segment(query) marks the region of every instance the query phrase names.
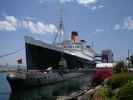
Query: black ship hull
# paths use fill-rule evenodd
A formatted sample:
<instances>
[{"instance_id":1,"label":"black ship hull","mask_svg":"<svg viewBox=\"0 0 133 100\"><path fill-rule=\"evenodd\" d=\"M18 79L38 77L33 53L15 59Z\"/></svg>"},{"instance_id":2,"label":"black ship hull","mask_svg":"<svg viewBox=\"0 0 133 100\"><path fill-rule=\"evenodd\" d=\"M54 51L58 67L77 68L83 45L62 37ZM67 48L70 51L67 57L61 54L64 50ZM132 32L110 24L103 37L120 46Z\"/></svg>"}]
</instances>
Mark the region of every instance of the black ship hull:
<instances>
[{"instance_id":1,"label":"black ship hull","mask_svg":"<svg viewBox=\"0 0 133 100\"><path fill-rule=\"evenodd\" d=\"M61 60L61 57L63 57L67 63L68 70L69 69L82 68L86 66L91 67L89 66L93 67L95 66L95 62L94 61L90 61L82 58L80 57L79 57L69 54L55 50L54 50L47 48L39 46L34 45L27 43L26 44L26 48L27 68L30 69L39 69L39 70L48 68L49 67L53 67L54 69L58 69L60 60Z\"/></svg>"}]
</instances>

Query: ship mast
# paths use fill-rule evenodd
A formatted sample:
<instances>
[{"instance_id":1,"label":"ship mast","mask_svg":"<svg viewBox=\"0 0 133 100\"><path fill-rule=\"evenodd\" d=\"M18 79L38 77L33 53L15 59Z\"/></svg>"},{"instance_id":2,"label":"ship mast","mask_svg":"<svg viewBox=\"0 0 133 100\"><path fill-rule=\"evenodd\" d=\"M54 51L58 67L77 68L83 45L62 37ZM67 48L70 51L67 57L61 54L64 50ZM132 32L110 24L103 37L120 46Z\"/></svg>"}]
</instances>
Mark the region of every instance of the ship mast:
<instances>
[{"instance_id":1,"label":"ship mast","mask_svg":"<svg viewBox=\"0 0 133 100\"><path fill-rule=\"evenodd\" d=\"M54 39L53 43L54 45L59 42L60 43L66 39L65 36L66 38L65 33L63 19L63 4L60 2L59 8L60 6L59 10L60 14L59 15L60 19L59 17L60 20L59 21L58 30Z\"/></svg>"}]
</instances>

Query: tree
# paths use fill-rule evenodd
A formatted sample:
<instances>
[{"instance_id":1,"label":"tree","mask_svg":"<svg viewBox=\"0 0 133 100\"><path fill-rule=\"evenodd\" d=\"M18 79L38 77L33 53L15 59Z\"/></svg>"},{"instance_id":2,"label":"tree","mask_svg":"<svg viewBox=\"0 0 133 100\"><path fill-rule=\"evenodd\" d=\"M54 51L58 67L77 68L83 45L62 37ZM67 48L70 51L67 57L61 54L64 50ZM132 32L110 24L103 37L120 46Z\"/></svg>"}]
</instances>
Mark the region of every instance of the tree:
<instances>
[{"instance_id":1,"label":"tree","mask_svg":"<svg viewBox=\"0 0 133 100\"><path fill-rule=\"evenodd\" d=\"M128 67L133 67L133 55L131 55L128 59Z\"/></svg>"},{"instance_id":2,"label":"tree","mask_svg":"<svg viewBox=\"0 0 133 100\"><path fill-rule=\"evenodd\" d=\"M119 62L115 65L113 69L114 73L116 73L127 72L127 68L126 64L122 61Z\"/></svg>"}]
</instances>

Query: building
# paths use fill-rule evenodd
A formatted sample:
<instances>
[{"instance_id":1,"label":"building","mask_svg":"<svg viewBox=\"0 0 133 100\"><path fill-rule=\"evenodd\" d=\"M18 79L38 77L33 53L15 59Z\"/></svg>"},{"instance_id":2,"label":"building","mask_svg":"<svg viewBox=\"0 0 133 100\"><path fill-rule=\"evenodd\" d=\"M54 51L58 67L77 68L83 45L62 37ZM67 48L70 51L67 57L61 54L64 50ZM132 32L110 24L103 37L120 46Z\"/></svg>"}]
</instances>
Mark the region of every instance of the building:
<instances>
[{"instance_id":1,"label":"building","mask_svg":"<svg viewBox=\"0 0 133 100\"><path fill-rule=\"evenodd\" d=\"M111 68L111 69L117 64L115 63L99 63L97 64L96 65L97 70L98 69L105 68Z\"/></svg>"},{"instance_id":2,"label":"building","mask_svg":"<svg viewBox=\"0 0 133 100\"><path fill-rule=\"evenodd\" d=\"M102 50L102 58L101 56L102 63L112 63L113 61L113 54L112 50L108 49L109 50Z\"/></svg>"}]
</instances>

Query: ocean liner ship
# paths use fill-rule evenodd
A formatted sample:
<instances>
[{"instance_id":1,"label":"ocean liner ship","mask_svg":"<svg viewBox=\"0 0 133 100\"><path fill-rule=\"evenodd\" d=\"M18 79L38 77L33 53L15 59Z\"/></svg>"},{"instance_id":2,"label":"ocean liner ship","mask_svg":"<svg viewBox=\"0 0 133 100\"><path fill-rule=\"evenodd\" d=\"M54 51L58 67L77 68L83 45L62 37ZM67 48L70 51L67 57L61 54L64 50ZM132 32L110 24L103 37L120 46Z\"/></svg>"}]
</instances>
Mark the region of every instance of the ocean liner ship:
<instances>
[{"instance_id":1,"label":"ocean liner ship","mask_svg":"<svg viewBox=\"0 0 133 100\"><path fill-rule=\"evenodd\" d=\"M78 33L76 32L72 32L71 36L71 40L65 41L61 42L63 43L58 43L55 45L51 45L43 42L39 40L36 40L30 37L25 37L26 54L27 66L27 71L18 72L10 73L7 75L7 79L11 87L12 91L21 90L22 90L33 87L51 84L74 78L79 77L86 75L86 69L85 67L95 66L95 52L91 47L87 45L85 40L82 40L78 41Z\"/></svg>"},{"instance_id":2,"label":"ocean liner ship","mask_svg":"<svg viewBox=\"0 0 133 100\"><path fill-rule=\"evenodd\" d=\"M65 67L69 69L83 68L88 66L94 66L95 62L95 51L89 46L85 40L78 40L78 33L74 31L71 34L71 40L66 40L61 43L58 43L54 45L48 44L43 42L39 40L36 40L31 37L25 37L26 54L27 64L27 68L30 69L36 69L40 70L48 68L48 67L52 67L54 69L58 69L59 66L61 66Z\"/></svg>"}]
</instances>

